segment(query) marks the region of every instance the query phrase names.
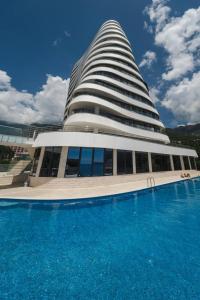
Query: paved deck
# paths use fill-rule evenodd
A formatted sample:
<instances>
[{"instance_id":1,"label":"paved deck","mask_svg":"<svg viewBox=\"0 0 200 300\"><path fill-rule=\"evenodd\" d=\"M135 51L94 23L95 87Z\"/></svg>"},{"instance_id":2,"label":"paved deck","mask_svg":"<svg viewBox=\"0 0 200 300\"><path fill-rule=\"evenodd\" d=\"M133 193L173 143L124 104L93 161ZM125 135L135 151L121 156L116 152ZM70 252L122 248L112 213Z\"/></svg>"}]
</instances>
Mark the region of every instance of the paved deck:
<instances>
[{"instance_id":1,"label":"paved deck","mask_svg":"<svg viewBox=\"0 0 200 300\"><path fill-rule=\"evenodd\" d=\"M98 196L109 195L139 190L147 188L147 177L153 176L155 180L155 185L158 186L163 184L170 183L178 181L183 180L180 176L182 172L178 171L173 172L162 172L149 174L147 173L143 174L118 176L102 177L74 178L65 178L61 179L57 178L49 179L49 181L39 186L35 187L18 187L0 190L0 198L27 199L25 200L36 199L41 200L48 199L52 200L59 199L68 199L85 198ZM186 171L186 173L190 173L191 177L200 176L200 172L196 171Z\"/></svg>"}]
</instances>

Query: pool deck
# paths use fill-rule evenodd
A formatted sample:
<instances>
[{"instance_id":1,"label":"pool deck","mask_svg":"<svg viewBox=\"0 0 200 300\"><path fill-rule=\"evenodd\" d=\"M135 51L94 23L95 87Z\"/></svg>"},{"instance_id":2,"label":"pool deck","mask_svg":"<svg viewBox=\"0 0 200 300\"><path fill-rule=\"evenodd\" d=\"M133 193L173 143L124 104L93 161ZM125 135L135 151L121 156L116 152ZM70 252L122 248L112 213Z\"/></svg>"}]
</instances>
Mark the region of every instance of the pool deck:
<instances>
[{"instance_id":1,"label":"pool deck","mask_svg":"<svg viewBox=\"0 0 200 300\"><path fill-rule=\"evenodd\" d=\"M74 178L48 178L48 180L42 184L34 187L19 187L3 189L0 189L0 199L23 199L29 200L33 199L42 200L61 200L87 198L117 194L140 190L148 188L147 182L147 178L151 176L154 177L155 182L155 186L176 182L181 180L185 180L187 178L181 178L181 171L168 172L146 173L134 175L127 175L103 177ZM193 171L185 171L185 173L190 173L192 179L194 177L200 176L200 172L192 170Z\"/></svg>"}]
</instances>

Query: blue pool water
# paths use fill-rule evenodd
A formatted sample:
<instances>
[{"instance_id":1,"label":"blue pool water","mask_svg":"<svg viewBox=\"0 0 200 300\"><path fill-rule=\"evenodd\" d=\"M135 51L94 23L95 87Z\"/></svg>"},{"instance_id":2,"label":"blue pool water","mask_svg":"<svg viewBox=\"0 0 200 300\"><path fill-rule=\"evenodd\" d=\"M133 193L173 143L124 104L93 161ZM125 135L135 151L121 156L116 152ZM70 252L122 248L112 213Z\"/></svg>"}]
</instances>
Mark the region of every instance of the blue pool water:
<instances>
[{"instance_id":1,"label":"blue pool water","mask_svg":"<svg viewBox=\"0 0 200 300\"><path fill-rule=\"evenodd\" d=\"M196 179L163 186L152 190L123 195L85 201L77 204L63 202L39 204L35 202L29 203L4 201L0 201L0 299L6 300L25 299L43 300L50 299L93 299L97 300L112 299L151 299L155 300L186 299L200 299L200 179Z\"/></svg>"}]
</instances>

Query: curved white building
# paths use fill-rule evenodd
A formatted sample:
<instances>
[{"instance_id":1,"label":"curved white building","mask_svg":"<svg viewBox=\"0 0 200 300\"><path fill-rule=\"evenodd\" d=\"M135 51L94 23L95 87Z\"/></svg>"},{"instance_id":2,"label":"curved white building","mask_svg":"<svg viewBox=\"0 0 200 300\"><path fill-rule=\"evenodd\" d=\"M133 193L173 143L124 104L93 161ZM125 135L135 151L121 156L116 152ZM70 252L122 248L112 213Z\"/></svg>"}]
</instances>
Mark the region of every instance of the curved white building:
<instances>
[{"instance_id":1,"label":"curved white building","mask_svg":"<svg viewBox=\"0 0 200 300\"><path fill-rule=\"evenodd\" d=\"M72 71L64 115L63 131L50 133L43 133L38 136L34 145L37 149L35 156L34 173L38 176L56 176L60 177L77 176L95 176L125 174L144 172L161 171L185 169L194 169L196 153L194 150L171 146L163 124L149 94L148 86L142 77L136 64L129 41L119 23L113 20L109 20L102 25L88 49L75 65Z\"/></svg>"}]
</instances>

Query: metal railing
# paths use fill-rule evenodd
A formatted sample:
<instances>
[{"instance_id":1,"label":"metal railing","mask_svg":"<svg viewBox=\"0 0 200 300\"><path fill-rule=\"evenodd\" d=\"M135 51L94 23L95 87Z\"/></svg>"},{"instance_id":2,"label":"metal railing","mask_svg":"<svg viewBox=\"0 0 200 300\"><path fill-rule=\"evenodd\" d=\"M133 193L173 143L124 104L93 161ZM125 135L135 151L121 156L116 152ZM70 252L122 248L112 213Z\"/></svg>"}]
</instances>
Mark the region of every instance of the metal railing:
<instances>
[{"instance_id":1,"label":"metal railing","mask_svg":"<svg viewBox=\"0 0 200 300\"><path fill-rule=\"evenodd\" d=\"M153 176L149 176L148 178L147 176L147 187L150 188L155 187L155 178Z\"/></svg>"}]
</instances>

